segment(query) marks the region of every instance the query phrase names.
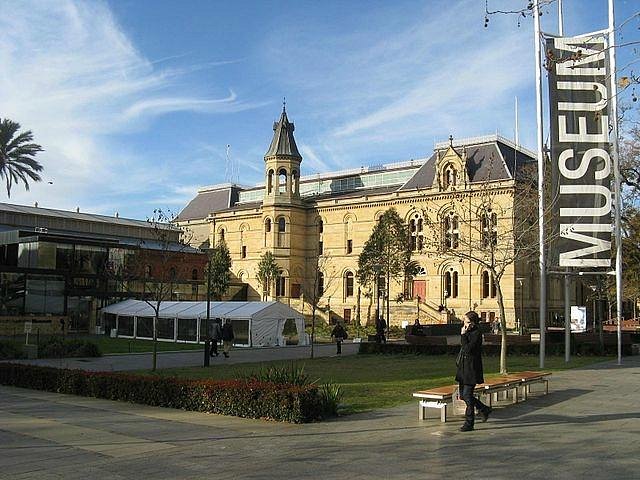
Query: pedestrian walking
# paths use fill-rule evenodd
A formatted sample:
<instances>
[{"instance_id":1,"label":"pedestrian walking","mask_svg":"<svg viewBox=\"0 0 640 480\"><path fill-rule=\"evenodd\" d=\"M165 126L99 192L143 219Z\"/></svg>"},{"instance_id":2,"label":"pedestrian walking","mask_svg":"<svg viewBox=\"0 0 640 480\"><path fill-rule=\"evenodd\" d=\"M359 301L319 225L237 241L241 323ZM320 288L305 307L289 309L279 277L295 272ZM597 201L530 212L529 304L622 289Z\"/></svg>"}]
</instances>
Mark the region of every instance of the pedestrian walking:
<instances>
[{"instance_id":1,"label":"pedestrian walking","mask_svg":"<svg viewBox=\"0 0 640 480\"><path fill-rule=\"evenodd\" d=\"M338 322L332 331L331 335L336 343L337 350L336 353L337 355L341 355L341 345L344 340L349 336L346 331L340 322Z\"/></svg>"},{"instance_id":2,"label":"pedestrian walking","mask_svg":"<svg viewBox=\"0 0 640 480\"><path fill-rule=\"evenodd\" d=\"M479 411L482 421L486 422L493 409L484 404L474 396L475 385L483 383L482 346L482 334L478 326L479 318L476 312L470 311L464 315L464 322L461 332L461 348L456 361L457 371L455 379L459 385L459 395L466 404L465 421L460 430L464 432L474 430L475 416L475 407Z\"/></svg>"},{"instance_id":3,"label":"pedestrian walking","mask_svg":"<svg viewBox=\"0 0 640 480\"><path fill-rule=\"evenodd\" d=\"M223 353L226 359L229 357L229 353L233 344L234 336L233 328L230 320L226 319L224 324L221 330L221 335L223 342Z\"/></svg>"},{"instance_id":4,"label":"pedestrian walking","mask_svg":"<svg viewBox=\"0 0 640 480\"><path fill-rule=\"evenodd\" d=\"M222 336L222 329L220 325L220 322L216 320L213 324L211 335L211 346L210 355L211 357L215 356L219 356L218 348L218 344Z\"/></svg>"}]
</instances>

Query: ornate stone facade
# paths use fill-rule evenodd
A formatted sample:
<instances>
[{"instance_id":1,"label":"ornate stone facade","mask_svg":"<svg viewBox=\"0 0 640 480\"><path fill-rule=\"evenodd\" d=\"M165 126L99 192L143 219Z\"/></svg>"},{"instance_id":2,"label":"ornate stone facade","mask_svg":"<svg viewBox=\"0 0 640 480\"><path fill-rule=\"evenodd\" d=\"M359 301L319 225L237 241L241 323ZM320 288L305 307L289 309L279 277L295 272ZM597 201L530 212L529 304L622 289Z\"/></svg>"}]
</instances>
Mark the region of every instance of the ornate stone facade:
<instances>
[{"instance_id":1,"label":"ornate stone facade","mask_svg":"<svg viewBox=\"0 0 640 480\"><path fill-rule=\"evenodd\" d=\"M293 135L294 127L284 110L274 126L274 136L264 160L265 184L250 188L227 184L203 188L177 218L195 234L195 246L212 245L224 238L232 255L232 271L239 281L249 284L248 299L261 300L261 288L256 277L256 268L262 253L272 251L283 273L267 294L309 315L311 311L310 300L318 283L317 268L320 263L322 294L318 303L321 317L348 321L373 321L376 294L366 296L356 279L358 257L380 215L393 206L405 220L411 232L412 260L419 262L421 272L407 284L404 279L392 279L389 297L392 324L400 325L404 321L445 322L473 308L488 322L499 316L495 290L484 270L472 261L456 259L433 251L434 225L445 230L444 238L455 248L461 226L446 210L452 199L473 202L480 192L489 191L502 212L509 211L513 203L516 172L521 166L536 161L532 153L499 136L491 136L438 144L430 157L401 163L300 177L301 158ZM537 292L536 265L521 261L508 267L501 281L508 325L515 326L517 318L533 326L537 321ZM552 316L562 311L562 300L551 280L549 312ZM495 220L493 228L510 228L510 215ZM580 288L573 286L571 296L581 296Z\"/></svg>"}]
</instances>

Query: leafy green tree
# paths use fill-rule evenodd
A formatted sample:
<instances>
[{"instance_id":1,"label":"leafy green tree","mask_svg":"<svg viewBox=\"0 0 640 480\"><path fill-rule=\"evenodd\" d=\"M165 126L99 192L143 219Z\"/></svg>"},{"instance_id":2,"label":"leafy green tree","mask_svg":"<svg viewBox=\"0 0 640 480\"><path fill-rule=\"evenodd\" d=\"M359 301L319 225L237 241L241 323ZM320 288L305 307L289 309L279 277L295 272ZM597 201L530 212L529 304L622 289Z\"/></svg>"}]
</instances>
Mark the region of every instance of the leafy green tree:
<instances>
[{"instance_id":1,"label":"leafy green tree","mask_svg":"<svg viewBox=\"0 0 640 480\"><path fill-rule=\"evenodd\" d=\"M208 260L205 272L207 285L208 294L213 300L220 301L222 297L227 291L229 287L231 275L230 271L232 262L228 247L223 240L218 245L207 251Z\"/></svg>"},{"instance_id":2,"label":"leafy green tree","mask_svg":"<svg viewBox=\"0 0 640 480\"><path fill-rule=\"evenodd\" d=\"M27 131L19 133L20 124L6 118L0 121L0 178L5 180L7 191L9 198L12 186L20 181L24 183L25 189L29 191L29 180L36 181L41 181L41 176L37 174L43 170L41 164L33 158L44 149L41 146L33 142L33 135L31 131Z\"/></svg>"},{"instance_id":3,"label":"leafy green tree","mask_svg":"<svg viewBox=\"0 0 640 480\"><path fill-rule=\"evenodd\" d=\"M408 228L394 208L390 208L380 217L364 247L358 259L358 270L357 274L358 282L364 286L368 286L382 275L386 280L385 294L386 300L386 319L389 323L389 285L391 279L405 276L405 270L411 259L410 245Z\"/></svg>"},{"instance_id":4,"label":"leafy green tree","mask_svg":"<svg viewBox=\"0 0 640 480\"><path fill-rule=\"evenodd\" d=\"M266 251L261 257L257 269L257 279L262 289L262 295L263 301L265 300L275 279L277 278L281 270L277 263L271 251Z\"/></svg>"}]
</instances>

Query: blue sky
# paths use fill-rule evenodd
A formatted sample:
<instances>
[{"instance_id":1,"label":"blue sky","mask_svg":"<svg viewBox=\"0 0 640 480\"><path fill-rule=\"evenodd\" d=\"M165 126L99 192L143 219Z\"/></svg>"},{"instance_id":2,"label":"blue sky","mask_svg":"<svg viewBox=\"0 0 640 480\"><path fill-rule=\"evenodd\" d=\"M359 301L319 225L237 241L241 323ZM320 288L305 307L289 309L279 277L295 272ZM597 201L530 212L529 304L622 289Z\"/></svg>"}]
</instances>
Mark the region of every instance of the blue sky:
<instances>
[{"instance_id":1,"label":"blue sky","mask_svg":"<svg viewBox=\"0 0 640 480\"><path fill-rule=\"evenodd\" d=\"M46 151L40 157L46 182L34 185L29 193L17 186L6 201L82 211L145 219L157 207L179 211L194 195L199 186L225 182L225 145L239 167L239 183L254 184L263 180L263 160L284 95L303 158L303 175L430 156L434 141L495 133L514 137L514 97L518 97L521 144L535 147L534 61L531 18L523 19L520 26L514 16L494 15L484 29L484 0L374 1L149 1L0 0L0 8L13 12L0 18L0 117L8 117L31 129ZM571 35L606 27L606 0L565 0L565 33ZM620 22L640 9L634 1L615 1ZM557 31L555 7L548 7L542 21L546 31ZM490 8L503 9L526 4L525 0L490 0ZM637 18L623 30L623 40L638 40ZM629 48L621 52L617 61L622 66L639 55Z\"/></svg>"}]
</instances>

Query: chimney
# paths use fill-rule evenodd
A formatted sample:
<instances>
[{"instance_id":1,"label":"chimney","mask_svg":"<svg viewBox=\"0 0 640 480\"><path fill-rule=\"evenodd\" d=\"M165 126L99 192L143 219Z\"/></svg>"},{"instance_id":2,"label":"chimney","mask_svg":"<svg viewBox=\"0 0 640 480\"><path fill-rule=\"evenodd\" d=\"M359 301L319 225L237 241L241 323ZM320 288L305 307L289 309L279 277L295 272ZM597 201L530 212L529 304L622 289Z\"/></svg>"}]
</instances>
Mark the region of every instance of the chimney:
<instances>
[{"instance_id":1,"label":"chimney","mask_svg":"<svg viewBox=\"0 0 640 480\"><path fill-rule=\"evenodd\" d=\"M119 213L117 212L115 212L115 218L119 218Z\"/></svg>"},{"instance_id":2,"label":"chimney","mask_svg":"<svg viewBox=\"0 0 640 480\"><path fill-rule=\"evenodd\" d=\"M76 207L76 213L80 213L80 208L78 207L80 206Z\"/></svg>"},{"instance_id":3,"label":"chimney","mask_svg":"<svg viewBox=\"0 0 640 480\"><path fill-rule=\"evenodd\" d=\"M38 204L37 200L34 204L34 207L37 208L38 208Z\"/></svg>"}]
</instances>

